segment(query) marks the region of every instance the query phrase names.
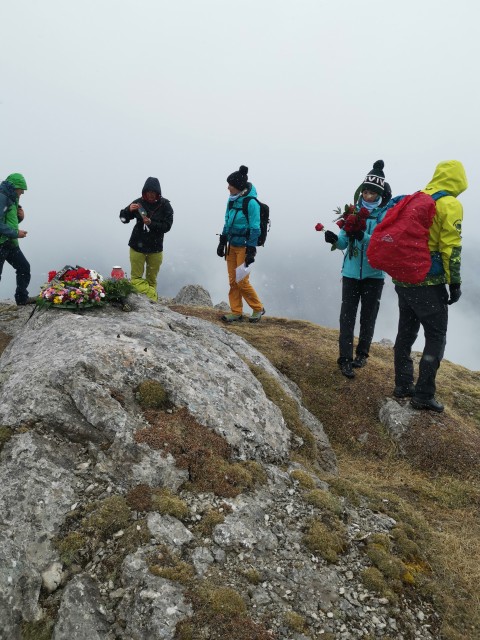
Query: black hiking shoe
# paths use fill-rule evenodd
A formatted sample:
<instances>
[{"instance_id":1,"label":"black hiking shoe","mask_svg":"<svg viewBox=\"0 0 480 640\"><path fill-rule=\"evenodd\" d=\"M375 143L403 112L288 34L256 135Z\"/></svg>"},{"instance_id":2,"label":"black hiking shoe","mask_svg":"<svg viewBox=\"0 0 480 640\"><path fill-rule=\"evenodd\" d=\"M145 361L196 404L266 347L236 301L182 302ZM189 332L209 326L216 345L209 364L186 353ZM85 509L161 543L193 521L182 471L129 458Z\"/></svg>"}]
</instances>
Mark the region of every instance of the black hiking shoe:
<instances>
[{"instance_id":1,"label":"black hiking shoe","mask_svg":"<svg viewBox=\"0 0 480 640\"><path fill-rule=\"evenodd\" d=\"M394 387L393 393L394 397L399 398L413 397L415 394L415 385L411 384L406 386L398 385Z\"/></svg>"},{"instance_id":2,"label":"black hiking shoe","mask_svg":"<svg viewBox=\"0 0 480 640\"><path fill-rule=\"evenodd\" d=\"M26 300L22 301L16 302L17 306L19 306L32 305L37 303L37 298L32 297L28 297Z\"/></svg>"},{"instance_id":3,"label":"black hiking shoe","mask_svg":"<svg viewBox=\"0 0 480 640\"><path fill-rule=\"evenodd\" d=\"M410 405L414 408L420 410L430 410L435 412L440 413L444 411L444 406L440 403L434 398L427 399L423 399L413 396L410 401Z\"/></svg>"},{"instance_id":4,"label":"black hiking shoe","mask_svg":"<svg viewBox=\"0 0 480 640\"><path fill-rule=\"evenodd\" d=\"M367 363L367 356L363 355L357 355L354 360L352 364L353 368L363 368Z\"/></svg>"},{"instance_id":5,"label":"black hiking shoe","mask_svg":"<svg viewBox=\"0 0 480 640\"><path fill-rule=\"evenodd\" d=\"M353 371L352 362L350 361L345 361L347 362L343 362L339 363L340 370L343 375L348 378L354 378L355 376L355 372Z\"/></svg>"}]
</instances>

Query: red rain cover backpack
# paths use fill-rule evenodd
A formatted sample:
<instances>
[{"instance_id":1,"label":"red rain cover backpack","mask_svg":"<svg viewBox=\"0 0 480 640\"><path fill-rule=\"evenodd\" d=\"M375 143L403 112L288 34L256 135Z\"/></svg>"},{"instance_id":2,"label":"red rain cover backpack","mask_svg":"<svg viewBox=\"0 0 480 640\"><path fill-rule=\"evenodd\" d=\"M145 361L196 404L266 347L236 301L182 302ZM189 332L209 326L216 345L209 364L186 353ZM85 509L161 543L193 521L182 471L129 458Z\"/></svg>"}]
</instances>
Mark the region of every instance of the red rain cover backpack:
<instances>
[{"instance_id":1,"label":"red rain cover backpack","mask_svg":"<svg viewBox=\"0 0 480 640\"><path fill-rule=\"evenodd\" d=\"M409 284L418 284L426 278L431 266L431 256L428 246L429 230L436 212L436 200L448 194L445 190L429 195L420 191L405 197L388 210L384 218L375 228L370 240L367 250L367 257L371 267L384 271L396 281Z\"/></svg>"}]
</instances>

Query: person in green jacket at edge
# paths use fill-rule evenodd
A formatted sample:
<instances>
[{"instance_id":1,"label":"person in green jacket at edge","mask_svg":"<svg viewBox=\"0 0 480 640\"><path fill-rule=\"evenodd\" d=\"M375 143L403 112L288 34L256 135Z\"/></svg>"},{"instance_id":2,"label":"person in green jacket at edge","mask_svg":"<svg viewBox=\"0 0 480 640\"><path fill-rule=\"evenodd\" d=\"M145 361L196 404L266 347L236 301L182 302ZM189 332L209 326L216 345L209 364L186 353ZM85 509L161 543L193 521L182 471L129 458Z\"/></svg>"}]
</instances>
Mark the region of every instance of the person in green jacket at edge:
<instances>
[{"instance_id":1,"label":"person in green jacket at edge","mask_svg":"<svg viewBox=\"0 0 480 640\"><path fill-rule=\"evenodd\" d=\"M126 225L132 220L136 220L129 242L130 251L131 283L138 292L146 295L154 301L158 301L157 286L157 278L163 259L163 246L164 234L171 229L173 222L173 210L168 199L162 197L159 179L150 176L146 181L142 190L142 196L134 201L120 212L120 220Z\"/></svg>"},{"instance_id":2,"label":"person in green jacket at edge","mask_svg":"<svg viewBox=\"0 0 480 640\"><path fill-rule=\"evenodd\" d=\"M456 198L469 187L462 162L451 160L438 163L432 179L422 191L430 196L443 191L447 194L436 201L436 212L429 232L428 245L431 256L431 268L423 282L411 286L394 281L399 303L399 318L398 331L394 347L395 385L393 393L397 398L411 397L410 403L414 409L442 412L445 407L435 397L437 371L444 354L448 321L448 306L457 302L461 295L461 232L463 216L463 206ZM424 326L425 344L419 366L418 378L414 385L414 369L410 351L417 337L420 325Z\"/></svg>"},{"instance_id":3,"label":"person in green jacket at edge","mask_svg":"<svg viewBox=\"0 0 480 640\"><path fill-rule=\"evenodd\" d=\"M8 262L16 271L16 283L15 300L17 305L35 304L35 299L29 297L27 289L31 278L30 265L20 249L18 240L27 236L27 231L19 229L19 224L24 218L24 212L19 203L20 196L28 189L25 179L20 173L12 173L0 185L0 281L3 270L4 263Z\"/></svg>"}]
</instances>

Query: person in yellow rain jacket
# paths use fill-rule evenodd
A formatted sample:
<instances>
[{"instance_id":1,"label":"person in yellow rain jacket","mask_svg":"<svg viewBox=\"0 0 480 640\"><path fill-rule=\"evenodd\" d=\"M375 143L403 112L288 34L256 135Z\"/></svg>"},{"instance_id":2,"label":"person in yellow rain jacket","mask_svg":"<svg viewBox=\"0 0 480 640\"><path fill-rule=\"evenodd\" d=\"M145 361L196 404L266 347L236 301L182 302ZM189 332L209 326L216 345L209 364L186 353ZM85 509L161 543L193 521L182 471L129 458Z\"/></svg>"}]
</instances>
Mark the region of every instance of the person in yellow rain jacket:
<instances>
[{"instance_id":1,"label":"person in yellow rain jacket","mask_svg":"<svg viewBox=\"0 0 480 640\"><path fill-rule=\"evenodd\" d=\"M395 286L399 302L399 326L394 349L395 379L394 396L399 397L411 397L411 405L416 409L423 409L442 412L445 407L435 399L436 386L435 382L437 371L444 354L448 321L448 306L458 301L461 295L461 230L463 215L463 207L456 197L469 187L463 165L459 161L451 160L438 163L432 179L422 192L432 195L442 191L447 193L436 201L436 213L430 228L428 244L432 260L430 270L423 282L416 285L407 285L396 282ZM420 325L424 327L425 345L419 366L419 372L416 384L414 386L411 350L417 337Z\"/></svg>"}]
</instances>

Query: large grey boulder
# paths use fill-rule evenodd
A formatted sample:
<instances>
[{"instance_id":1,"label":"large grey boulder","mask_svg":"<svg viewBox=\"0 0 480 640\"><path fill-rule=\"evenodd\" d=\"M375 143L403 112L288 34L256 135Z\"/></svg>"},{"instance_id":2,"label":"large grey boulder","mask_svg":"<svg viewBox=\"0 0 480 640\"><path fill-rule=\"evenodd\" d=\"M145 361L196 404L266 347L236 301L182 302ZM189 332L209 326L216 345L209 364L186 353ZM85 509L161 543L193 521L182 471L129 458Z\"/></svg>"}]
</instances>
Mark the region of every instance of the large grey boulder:
<instances>
[{"instance_id":1,"label":"large grey boulder","mask_svg":"<svg viewBox=\"0 0 480 640\"><path fill-rule=\"evenodd\" d=\"M133 390L145 379L154 379L164 386L174 404L186 407L200 423L212 428L231 444L238 458L281 460L288 455L291 436L278 407L268 400L261 385L250 371L245 359L263 368L275 377L285 392L300 404L300 399L287 382L262 355L240 338L210 323L194 318L186 318L140 296L135 296L135 312L123 313L110 307L80 314L57 311L37 311L25 326L20 340L16 337L2 354L0 423L14 428L31 421L54 429L72 440L102 444L119 443L122 448L132 443L134 432L146 424L133 401ZM325 470L335 470L335 458L318 420L308 413L309 422L315 425L320 449L325 452Z\"/></svg>"},{"instance_id":2,"label":"large grey boulder","mask_svg":"<svg viewBox=\"0 0 480 640\"><path fill-rule=\"evenodd\" d=\"M210 295L208 291L200 285L185 285L178 293L172 301L176 304L190 306L197 306L212 307L213 303Z\"/></svg>"}]
</instances>

